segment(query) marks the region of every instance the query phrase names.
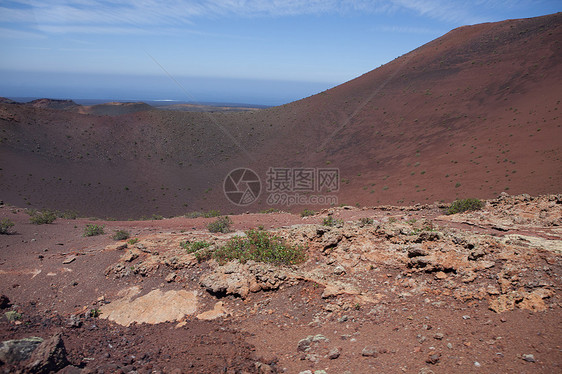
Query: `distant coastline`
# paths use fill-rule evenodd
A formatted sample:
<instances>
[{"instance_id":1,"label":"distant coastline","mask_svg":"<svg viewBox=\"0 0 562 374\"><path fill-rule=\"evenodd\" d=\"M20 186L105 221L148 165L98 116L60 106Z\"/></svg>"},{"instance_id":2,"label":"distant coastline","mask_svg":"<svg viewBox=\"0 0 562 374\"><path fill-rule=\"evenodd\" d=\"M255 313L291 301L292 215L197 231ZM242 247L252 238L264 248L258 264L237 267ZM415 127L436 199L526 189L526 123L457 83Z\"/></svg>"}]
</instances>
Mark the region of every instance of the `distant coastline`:
<instances>
[{"instance_id":1,"label":"distant coastline","mask_svg":"<svg viewBox=\"0 0 562 374\"><path fill-rule=\"evenodd\" d=\"M267 105L252 104L246 103L216 102L197 102L167 99L155 99L151 100L133 99L84 99L49 97L49 99L58 100L71 100L80 105L88 106L112 103L145 103L153 107L159 107L157 108L176 106L198 106L228 108L253 109L265 109L271 107ZM45 97L14 97L8 96L7 98L20 103L27 103L35 100L42 99Z\"/></svg>"}]
</instances>

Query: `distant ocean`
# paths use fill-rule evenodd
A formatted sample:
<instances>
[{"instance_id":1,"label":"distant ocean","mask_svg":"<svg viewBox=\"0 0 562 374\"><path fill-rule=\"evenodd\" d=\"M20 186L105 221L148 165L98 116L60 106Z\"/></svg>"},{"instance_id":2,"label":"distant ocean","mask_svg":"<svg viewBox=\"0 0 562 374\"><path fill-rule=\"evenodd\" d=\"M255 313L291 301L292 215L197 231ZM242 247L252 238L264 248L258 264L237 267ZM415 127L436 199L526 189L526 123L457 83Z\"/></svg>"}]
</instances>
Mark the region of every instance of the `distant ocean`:
<instances>
[{"instance_id":1,"label":"distant ocean","mask_svg":"<svg viewBox=\"0 0 562 374\"><path fill-rule=\"evenodd\" d=\"M154 107L158 107L181 104L201 105L210 106L243 108L267 108L271 106L243 103L208 102L194 102L177 100L165 99L146 100L136 99L129 99L125 100L121 99L84 99L62 98L48 97L48 99L61 100L71 100L80 105L94 105L112 102L128 103L141 102L145 103ZM45 97L8 97L9 99L23 103L39 99L43 99Z\"/></svg>"}]
</instances>

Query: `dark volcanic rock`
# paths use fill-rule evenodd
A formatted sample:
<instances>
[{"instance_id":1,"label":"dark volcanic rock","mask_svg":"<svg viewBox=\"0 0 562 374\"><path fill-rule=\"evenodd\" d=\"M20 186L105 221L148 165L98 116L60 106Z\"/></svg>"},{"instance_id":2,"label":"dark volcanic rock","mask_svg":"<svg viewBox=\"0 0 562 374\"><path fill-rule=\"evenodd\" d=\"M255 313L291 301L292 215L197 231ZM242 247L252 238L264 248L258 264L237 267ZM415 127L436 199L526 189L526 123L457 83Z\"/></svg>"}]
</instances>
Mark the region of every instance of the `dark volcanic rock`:
<instances>
[{"instance_id":1,"label":"dark volcanic rock","mask_svg":"<svg viewBox=\"0 0 562 374\"><path fill-rule=\"evenodd\" d=\"M8 297L4 295L0 295L0 309L5 309L11 306L10 301Z\"/></svg>"},{"instance_id":2,"label":"dark volcanic rock","mask_svg":"<svg viewBox=\"0 0 562 374\"><path fill-rule=\"evenodd\" d=\"M13 340L4 341L0 343L0 362L7 364L17 364L21 362L26 360L31 357L32 353L43 341L43 339L39 337L31 337L23 339Z\"/></svg>"},{"instance_id":3,"label":"dark volcanic rock","mask_svg":"<svg viewBox=\"0 0 562 374\"><path fill-rule=\"evenodd\" d=\"M44 341L34 350L26 367L30 372L39 374L55 372L69 365L66 355L66 350L62 339L60 333Z\"/></svg>"}]
</instances>

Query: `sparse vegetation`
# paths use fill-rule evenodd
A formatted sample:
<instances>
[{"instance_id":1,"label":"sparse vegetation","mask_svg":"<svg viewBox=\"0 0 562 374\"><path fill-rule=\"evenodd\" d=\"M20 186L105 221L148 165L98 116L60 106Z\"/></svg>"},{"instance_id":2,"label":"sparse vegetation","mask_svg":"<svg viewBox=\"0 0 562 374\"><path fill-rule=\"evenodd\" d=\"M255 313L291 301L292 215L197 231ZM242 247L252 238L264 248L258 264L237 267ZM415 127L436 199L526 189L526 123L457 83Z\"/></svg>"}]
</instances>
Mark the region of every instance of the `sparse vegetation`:
<instances>
[{"instance_id":1,"label":"sparse vegetation","mask_svg":"<svg viewBox=\"0 0 562 374\"><path fill-rule=\"evenodd\" d=\"M128 231L124 230L117 230L112 237L115 240L125 240L129 238L130 237L130 233Z\"/></svg>"},{"instance_id":2,"label":"sparse vegetation","mask_svg":"<svg viewBox=\"0 0 562 374\"><path fill-rule=\"evenodd\" d=\"M374 222L373 218L368 217L364 217L359 220L359 222L360 226L364 226L373 224Z\"/></svg>"},{"instance_id":3,"label":"sparse vegetation","mask_svg":"<svg viewBox=\"0 0 562 374\"><path fill-rule=\"evenodd\" d=\"M195 252L194 255L197 261L200 262L210 259L212 256L212 251L208 248L204 248L206 249L202 249Z\"/></svg>"},{"instance_id":4,"label":"sparse vegetation","mask_svg":"<svg viewBox=\"0 0 562 374\"><path fill-rule=\"evenodd\" d=\"M219 217L216 221L212 222L207 225L208 230L213 233L226 233L230 232L230 225L233 223L229 216L222 216L224 217Z\"/></svg>"},{"instance_id":5,"label":"sparse vegetation","mask_svg":"<svg viewBox=\"0 0 562 374\"><path fill-rule=\"evenodd\" d=\"M59 218L66 219L77 219L79 215L78 212L70 210L66 211L62 211L64 212L57 211L56 214Z\"/></svg>"},{"instance_id":6,"label":"sparse vegetation","mask_svg":"<svg viewBox=\"0 0 562 374\"><path fill-rule=\"evenodd\" d=\"M468 199L457 200L452 203L446 212L449 215L469 211L473 211L481 209L484 205L484 203L478 199L472 198L466 198Z\"/></svg>"},{"instance_id":7,"label":"sparse vegetation","mask_svg":"<svg viewBox=\"0 0 562 374\"><path fill-rule=\"evenodd\" d=\"M432 232L436 232L437 230L437 228L430 222L424 222L422 226L423 227L414 228L413 232L411 232L411 235L419 234L421 232L427 231Z\"/></svg>"},{"instance_id":8,"label":"sparse vegetation","mask_svg":"<svg viewBox=\"0 0 562 374\"><path fill-rule=\"evenodd\" d=\"M83 236L88 237L92 236L103 235L104 233L104 225L89 224L88 223L84 229L84 233Z\"/></svg>"},{"instance_id":9,"label":"sparse vegetation","mask_svg":"<svg viewBox=\"0 0 562 374\"><path fill-rule=\"evenodd\" d=\"M133 245L137 243L140 240L137 238L133 238L131 239L130 239L126 242L130 245Z\"/></svg>"},{"instance_id":10,"label":"sparse vegetation","mask_svg":"<svg viewBox=\"0 0 562 374\"><path fill-rule=\"evenodd\" d=\"M248 230L245 237L238 236L233 238L213 253L213 257L219 262L224 263L233 260L238 260L242 263L252 260L259 262L271 263L277 265L292 265L304 262L306 259L306 253L304 248L300 246L292 246L287 244L284 239L265 231L252 230Z\"/></svg>"},{"instance_id":11,"label":"sparse vegetation","mask_svg":"<svg viewBox=\"0 0 562 374\"><path fill-rule=\"evenodd\" d=\"M89 316L93 318L95 318L99 317L101 313L99 309L98 308L94 308L89 311Z\"/></svg>"},{"instance_id":12,"label":"sparse vegetation","mask_svg":"<svg viewBox=\"0 0 562 374\"><path fill-rule=\"evenodd\" d=\"M6 235L10 233L10 228L14 226L14 223L9 219L5 218L0 221L0 234L2 234Z\"/></svg>"},{"instance_id":13,"label":"sparse vegetation","mask_svg":"<svg viewBox=\"0 0 562 374\"><path fill-rule=\"evenodd\" d=\"M312 216L316 214L316 212L312 210L306 209L304 209L301 213L301 217L303 217Z\"/></svg>"},{"instance_id":14,"label":"sparse vegetation","mask_svg":"<svg viewBox=\"0 0 562 374\"><path fill-rule=\"evenodd\" d=\"M221 212L218 210L210 210L207 212L198 212L196 211L185 214L186 219L187 218L200 218L198 217L208 218L217 217L221 215Z\"/></svg>"},{"instance_id":15,"label":"sparse vegetation","mask_svg":"<svg viewBox=\"0 0 562 374\"><path fill-rule=\"evenodd\" d=\"M192 243L188 241L184 241L186 242L180 242L180 246L185 249L186 249L187 253L194 253L202 249L204 249L210 247L210 243L203 241L197 241Z\"/></svg>"},{"instance_id":16,"label":"sparse vegetation","mask_svg":"<svg viewBox=\"0 0 562 374\"><path fill-rule=\"evenodd\" d=\"M45 211L31 211L30 214L31 215L30 220L31 223L39 225L44 224L50 224L56 220L57 216L55 212L47 210L43 210Z\"/></svg>"},{"instance_id":17,"label":"sparse vegetation","mask_svg":"<svg viewBox=\"0 0 562 374\"><path fill-rule=\"evenodd\" d=\"M260 213L265 214L276 213L281 211L278 209L272 208L268 208L270 209L261 210Z\"/></svg>"},{"instance_id":18,"label":"sparse vegetation","mask_svg":"<svg viewBox=\"0 0 562 374\"><path fill-rule=\"evenodd\" d=\"M326 226L331 226L331 227L335 226L339 226L343 225L343 220L341 219L334 219L333 216L329 216L323 219L323 225Z\"/></svg>"},{"instance_id":19,"label":"sparse vegetation","mask_svg":"<svg viewBox=\"0 0 562 374\"><path fill-rule=\"evenodd\" d=\"M17 312L18 311L11 310L4 313L4 317L9 321L14 321L21 320L22 316L22 314Z\"/></svg>"}]
</instances>

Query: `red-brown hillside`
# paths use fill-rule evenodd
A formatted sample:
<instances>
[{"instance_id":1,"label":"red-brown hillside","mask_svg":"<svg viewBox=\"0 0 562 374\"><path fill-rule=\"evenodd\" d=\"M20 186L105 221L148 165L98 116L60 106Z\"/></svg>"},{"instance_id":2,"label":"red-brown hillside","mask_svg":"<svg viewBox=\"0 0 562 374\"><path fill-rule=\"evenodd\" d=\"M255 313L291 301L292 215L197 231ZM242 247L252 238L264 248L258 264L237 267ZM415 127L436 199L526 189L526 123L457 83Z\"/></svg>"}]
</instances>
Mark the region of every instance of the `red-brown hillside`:
<instances>
[{"instance_id":1,"label":"red-brown hillside","mask_svg":"<svg viewBox=\"0 0 562 374\"><path fill-rule=\"evenodd\" d=\"M354 80L310 98L271 110L293 135L272 141L273 146L288 151L275 157L293 159L298 151L304 164L339 166L345 179L340 196L340 202L365 204L449 200L465 196L491 197L505 190L511 193L542 193L559 191L562 184L562 164L560 156L562 141L562 105L562 13L549 16L462 27Z\"/></svg>"},{"instance_id":2,"label":"red-brown hillside","mask_svg":"<svg viewBox=\"0 0 562 374\"><path fill-rule=\"evenodd\" d=\"M186 113L152 110L109 117L21 105L0 104L0 188L1 198L12 204L78 210L84 213L108 217L125 217L156 214L178 214L203 208L233 212L241 209L229 203L222 193L222 183L227 172L235 167L250 166L264 179L269 166L338 167L342 179L338 203L370 205L389 203L431 202L470 196L488 198L501 192L538 194L559 192L562 182L560 101L562 96L562 13L542 17L461 27L381 67L351 81L317 95L279 107L242 113ZM242 210L267 209L265 193L258 202Z\"/></svg>"}]
</instances>

